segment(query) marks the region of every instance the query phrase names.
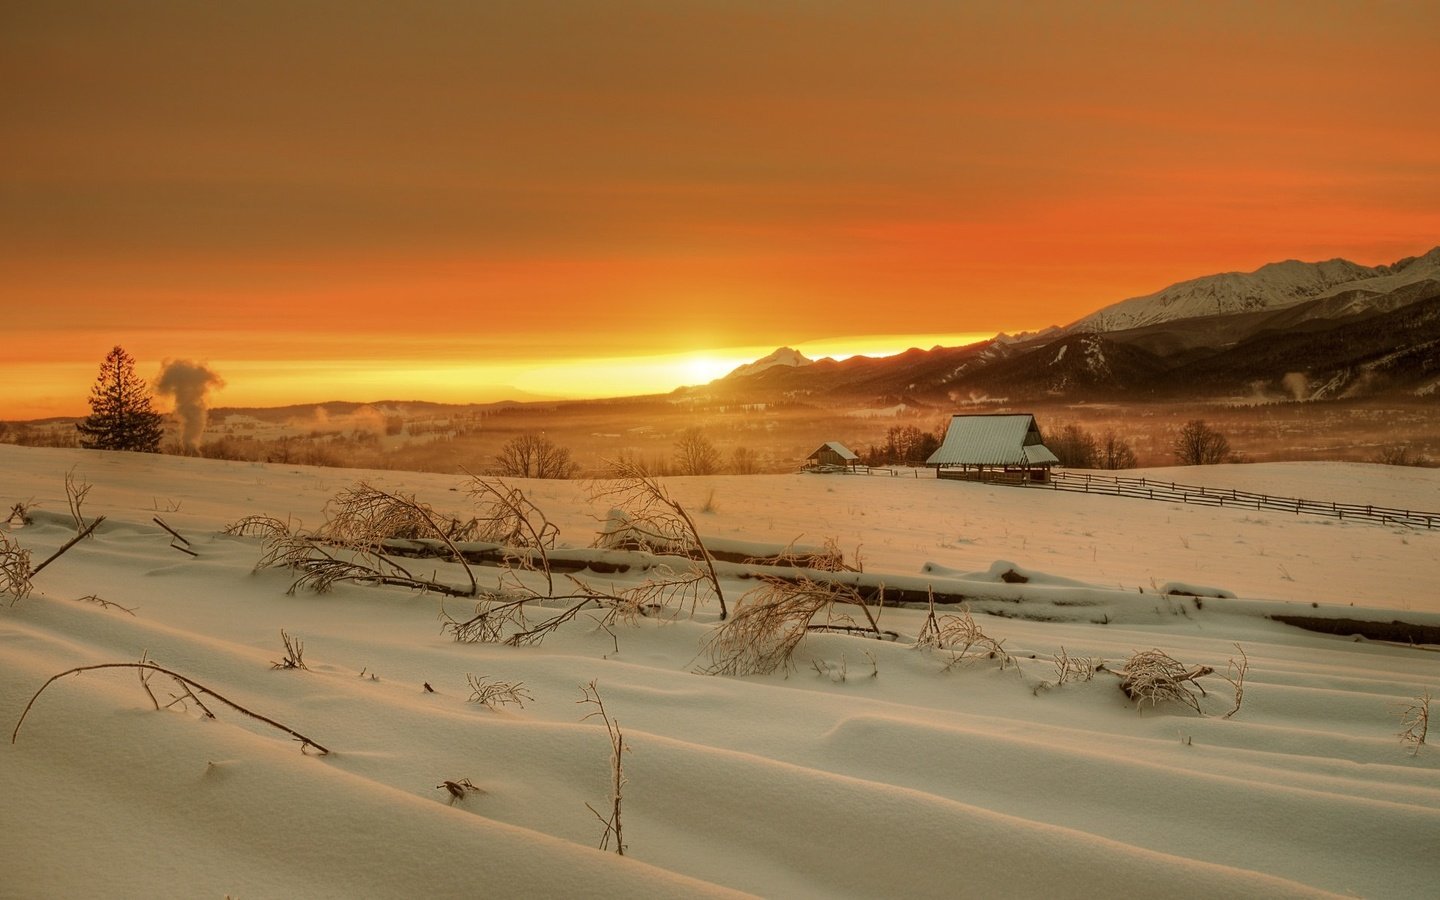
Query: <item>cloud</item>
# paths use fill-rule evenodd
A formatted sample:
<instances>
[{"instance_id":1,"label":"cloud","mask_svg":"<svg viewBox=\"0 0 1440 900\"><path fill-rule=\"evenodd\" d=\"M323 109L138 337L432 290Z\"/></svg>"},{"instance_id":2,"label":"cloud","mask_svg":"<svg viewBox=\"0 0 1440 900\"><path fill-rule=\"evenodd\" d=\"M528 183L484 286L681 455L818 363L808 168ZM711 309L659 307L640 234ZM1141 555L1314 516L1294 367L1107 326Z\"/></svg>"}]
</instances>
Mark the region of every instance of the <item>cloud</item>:
<instances>
[{"instance_id":1,"label":"cloud","mask_svg":"<svg viewBox=\"0 0 1440 900\"><path fill-rule=\"evenodd\" d=\"M155 385L156 393L173 398L175 405L175 413L181 423L181 442L187 451L196 450L208 417L208 394L210 390L224 387L225 383L221 376L203 364L188 360L172 360L166 359Z\"/></svg>"}]
</instances>

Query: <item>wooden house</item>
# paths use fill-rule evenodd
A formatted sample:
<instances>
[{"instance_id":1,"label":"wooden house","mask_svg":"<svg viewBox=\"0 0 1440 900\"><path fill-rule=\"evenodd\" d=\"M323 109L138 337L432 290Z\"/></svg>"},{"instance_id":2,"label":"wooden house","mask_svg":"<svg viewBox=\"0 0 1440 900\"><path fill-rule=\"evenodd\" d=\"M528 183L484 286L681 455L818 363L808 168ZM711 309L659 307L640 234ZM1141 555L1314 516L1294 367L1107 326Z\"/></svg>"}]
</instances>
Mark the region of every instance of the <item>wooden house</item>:
<instances>
[{"instance_id":1,"label":"wooden house","mask_svg":"<svg viewBox=\"0 0 1440 900\"><path fill-rule=\"evenodd\" d=\"M824 471L839 469L850 471L858 470L860 463L859 457L841 443L833 441L828 441L807 457L806 468Z\"/></svg>"},{"instance_id":2,"label":"wooden house","mask_svg":"<svg viewBox=\"0 0 1440 900\"><path fill-rule=\"evenodd\" d=\"M926 465L935 467L940 478L1009 483L1049 482L1050 469L1060 461L1043 443L1042 435L1032 414L1000 414L996 415L954 415L941 445L926 461Z\"/></svg>"}]
</instances>

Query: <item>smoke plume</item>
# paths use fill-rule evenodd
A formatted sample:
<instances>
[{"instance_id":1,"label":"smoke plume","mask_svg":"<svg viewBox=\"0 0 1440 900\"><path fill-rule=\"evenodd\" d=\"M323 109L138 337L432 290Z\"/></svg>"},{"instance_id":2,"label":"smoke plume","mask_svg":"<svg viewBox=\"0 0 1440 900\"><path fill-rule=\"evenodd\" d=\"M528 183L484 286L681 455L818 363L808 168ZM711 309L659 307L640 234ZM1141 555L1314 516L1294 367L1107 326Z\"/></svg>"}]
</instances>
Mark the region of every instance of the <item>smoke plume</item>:
<instances>
[{"instance_id":1,"label":"smoke plume","mask_svg":"<svg viewBox=\"0 0 1440 900\"><path fill-rule=\"evenodd\" d=\"M159 395L174 397L175 413L180 420L182 445L187 452L196 450L208 417L208 394L211 389L224 387L225 382L219 375L203 364L188 360L167 360L155 384L155 390Z\"/></svg>"},{"instance_id":2,"label":"smoke plume","mask_svg":"<svg viewBox=\"0 0 1440 900\"><path fill-rule=\"evenodd\" d=\"M1290 393L1295 400L1306 400L1309 395L1309 379L1305 374L1297 372L1289 372L1281 380L1282 387Z\"/></svg>"}]
</instances>

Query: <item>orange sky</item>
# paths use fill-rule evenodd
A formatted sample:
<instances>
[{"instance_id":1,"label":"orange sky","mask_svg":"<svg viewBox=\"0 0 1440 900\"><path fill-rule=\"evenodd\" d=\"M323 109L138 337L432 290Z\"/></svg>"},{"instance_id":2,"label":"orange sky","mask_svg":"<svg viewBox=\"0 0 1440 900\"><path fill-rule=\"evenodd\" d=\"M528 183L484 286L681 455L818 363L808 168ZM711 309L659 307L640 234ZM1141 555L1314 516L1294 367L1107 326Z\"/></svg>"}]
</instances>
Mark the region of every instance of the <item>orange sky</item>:
<instances>
[{"instance_id":1,"label":"orange sky","mask_svg":"<svg viewBox=\"0 0 1440 900\"><path fill-rule=\"evenodd\" d=\"M151 378L166 356L207 360L229 383L216 402L233 405L396 398L491 400L504 393L591 395L665 388L785 344L835 353L935 344L936 337L1037 329L1185 278L1288 258L1389 262L1440 245L1440 3L1266 3L650 2L151 2L36 2L0 5L0 297L7 337L0 355L0 419L79 413L104 352L120 342Z\"/></svg>"}]
</instances>

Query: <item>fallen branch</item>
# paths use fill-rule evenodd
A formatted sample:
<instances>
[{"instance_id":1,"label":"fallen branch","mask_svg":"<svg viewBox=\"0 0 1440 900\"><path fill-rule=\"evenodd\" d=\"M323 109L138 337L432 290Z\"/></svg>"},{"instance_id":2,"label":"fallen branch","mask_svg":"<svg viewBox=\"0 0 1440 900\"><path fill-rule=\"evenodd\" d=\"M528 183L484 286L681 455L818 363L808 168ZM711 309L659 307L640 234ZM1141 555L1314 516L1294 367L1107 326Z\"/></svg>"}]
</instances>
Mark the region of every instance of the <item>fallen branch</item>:
<instances>
[{"instance_id":1,"label":"fallen branch","mask_svg":"<svg viewBox=\"0 0 1440 900\"><path fill-rule=\"evenodd\" d=\"M240 713L267 724L290 735L302 744L302 753L306 747L313 747L323 756L330 752L326 747L298 732L274 720L250 710L232 701L209 688L173 671L148 662L126 662L98 664L73 668L53 676L40 687L26 705L12 733L11 744L15 743L22 725L39 696L54 682L65 676L91 670L114 668L127 668L160 673L171 677L188 692L192 689L210 696ZM204 704L192 693L191 696L204 709ZM152 703L155 697L151 694Z\"/></svg>"},{"instance_id":2,"label":"fallen branch","mask_svg":"<svg viewBox=\"0 0 1440 900\"><path fill-rule=\"evenodd\" d=\"M190 549L190 542L157 516L151 519L163 529L172 535L173 539L170 545L172 548L188 554L194 557L198 557L198 553Z\"/></svg>"}]
</instances>

